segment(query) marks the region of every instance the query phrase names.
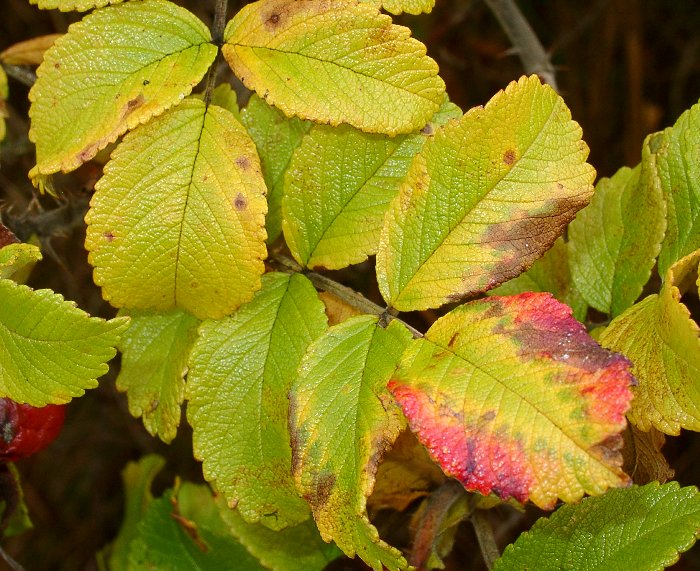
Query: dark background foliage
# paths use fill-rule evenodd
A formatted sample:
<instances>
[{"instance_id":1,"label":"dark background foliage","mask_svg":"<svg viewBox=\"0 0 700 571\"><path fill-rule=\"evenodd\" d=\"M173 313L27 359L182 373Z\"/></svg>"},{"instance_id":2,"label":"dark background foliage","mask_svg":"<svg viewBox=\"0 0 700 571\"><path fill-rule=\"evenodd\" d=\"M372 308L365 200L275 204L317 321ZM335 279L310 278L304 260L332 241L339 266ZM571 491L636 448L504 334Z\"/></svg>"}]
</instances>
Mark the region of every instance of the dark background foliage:
<instances>
[{"instance_id":1,"label":"dark background foliage","mask_svg":"<svg viewBox=\"0 0 700 571\"><path fill-rule=\"evenodd\" d=\"M696 3L631 0L520 0L520 6L555 63L560 91L583 130L585 139L591 149L590 160L601 176L610 176L622 165L637 164L644 135L673 124L681 112L700 99L700 13ZM191 480L202 479L199 465L192 460L190 434L183 422L177 440L169 448L148 435L139 422L128 415L125 397L114 390L118 359L100 387L70 404L66 426L58 440L42 454L19 463L28 504L35 526L33 531L5 542L5 547L28 571L96 569L94 554L115 536L121 521L123 500L120 472L127 462L152 451L167 457L169 465L156 483L160 490L172 483L175 473ZM24 239L35 232L42 240L46 258L31 276L32 287L51 287L92 314L108 317L114 314L93 284L83 248L84 230L82 219L93 186L101 169L91 164L58 179L57 186L66 196L60 201L44 198L37 200L26 175L33 163L33 151L27 139L27 87L11 79L10 115L7 138L2 147L0 170L0 203L3 219ZM484 3L478 0L438 0L432 15L398 17L397 21L412 28L415 36L427 44L430 55L438 62L451 99L464 110L483 103L523 72L519 59L508 52L511 45ZM79 15L40 11L23 0L0 0L0 50L34 36L64 31ZM664 449L681 485L700 483L700 439L693 433L669 439ZM447 567L451 570L484 569L475 537L469 525L464 525ZM524 515L509 509L491 514L501 546L511 541L540 514L531 509ZM206 22L211 22L211 2L179 0ZM696 548L684 556L674 570L700 569L700 554ZM382 513L377 523L389 535L406 517ZM334 569L362 569L359 563L346 561L333 564ZM417 317L423 331L435 316L425 314ZM245 2L230 1L230 16ZM406 541L400 532L393 540ZM348 279L347 271L336 277Z\"/></svg>"}]
</instances>

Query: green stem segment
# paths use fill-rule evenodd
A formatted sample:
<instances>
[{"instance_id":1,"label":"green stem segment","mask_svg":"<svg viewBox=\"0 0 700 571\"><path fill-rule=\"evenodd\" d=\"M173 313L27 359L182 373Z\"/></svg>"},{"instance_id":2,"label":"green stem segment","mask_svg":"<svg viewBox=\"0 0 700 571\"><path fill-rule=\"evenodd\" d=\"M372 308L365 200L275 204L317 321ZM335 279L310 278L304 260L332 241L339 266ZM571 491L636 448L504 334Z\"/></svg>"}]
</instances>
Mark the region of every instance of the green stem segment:
<instances>
[{"instance_id":1,"label":"green stem segment","mask_svg":"<svg viewBox=\"0 0 700 571\"><path fill-rule=\"evenodd\" d=\"M470 516L470 520L474 528L481 551L487 568L491 569L500 555L495 539L493 529L487 515L486 510L475 509Z\"/></svg>"}]
</instances>

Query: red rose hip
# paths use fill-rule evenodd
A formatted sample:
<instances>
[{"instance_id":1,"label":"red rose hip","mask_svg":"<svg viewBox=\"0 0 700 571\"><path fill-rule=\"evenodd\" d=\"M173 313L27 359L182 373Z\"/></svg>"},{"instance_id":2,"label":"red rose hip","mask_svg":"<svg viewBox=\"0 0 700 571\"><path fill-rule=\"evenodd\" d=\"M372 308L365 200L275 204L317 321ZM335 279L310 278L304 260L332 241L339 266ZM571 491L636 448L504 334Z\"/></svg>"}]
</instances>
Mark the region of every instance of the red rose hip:
<instances>
[{"instance_id":1,"label":"red rose hip","mask_svg":"<svg viewBox=\"0 0 700 571\"><path fill-rule=\"evenodd\" d=\"M7 398L0 398L0 461L12 461L29 456L41 450L50 444L59 434L64 421L65 413L65 405L49 405L39 408L17 403Z\"/></svg>"}]
</instances>

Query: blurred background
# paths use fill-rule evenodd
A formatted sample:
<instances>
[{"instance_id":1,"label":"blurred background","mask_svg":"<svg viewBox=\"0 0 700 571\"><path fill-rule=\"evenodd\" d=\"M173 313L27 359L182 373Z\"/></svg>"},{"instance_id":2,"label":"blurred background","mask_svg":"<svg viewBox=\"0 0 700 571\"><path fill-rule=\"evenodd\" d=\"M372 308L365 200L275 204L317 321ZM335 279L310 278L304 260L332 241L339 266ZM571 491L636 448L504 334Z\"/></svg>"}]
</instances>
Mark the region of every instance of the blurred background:
<instances>
[{"instance_id":1,"label":"blurred background","mask_svg":"<svg viewBox=\"0 0 700 571\"><path fill-rule=\"evenodd\" d=\"M630 0L520 0L518 4L552 58L560 91L591 150L589 161L601 176L611 176L620 166L634 166L638 161L645 135L672 125L681 113L700 99L700 10L697 3ZM201 480L200 466L192 460L191 436L183 422L177 440L169 447L150 437L138 421L129 416L125 398L113 389L118 360L97 389L70 404L66 425L60 438L46 451L18 464L35 530L4 542L5 549L28 570L96 570L94 554L114 537L121 522L123 503L120 472L127 462L156 451L168 459L167 467L155 484L160 490L172 484L175 473L189 480ZM33 165L33 150L27 139L28 87L10 78L8 135L0 154L0 206L26 233L37 233L52 252L36 269L29 285L54 289L92 314L110 318L114 313L93 284L83 245L84 236L83 214L101 169L93 163L57 179L57 185L67 196L63 203L44 198L39 212L26 174ZM428 52L438 63L450 96L463 110L485 103L495 92L523 74L521 61L511 53L509 40L484 2L478 0L440 0L430 15L396 17L396 21L412 28L414 35L428 46ZM0 0L0 51L19 41L46 34L64 32L80 15L38 10L26 0ZM700 439L692 432L667 441L664 451L681 485L700 484ZM484 569L470 526L463 526L448 570ZM502 547L540 514L531 509L524 517L507 512L493 514ZM213 2L176 0L210 24ZM700 552L697 548L685 555L674 570L700 569ZM333 569L363 569L357 562L337 562ZM232 0L229 5L229 18L245 3Z\"/></svg>"}]
</instances>

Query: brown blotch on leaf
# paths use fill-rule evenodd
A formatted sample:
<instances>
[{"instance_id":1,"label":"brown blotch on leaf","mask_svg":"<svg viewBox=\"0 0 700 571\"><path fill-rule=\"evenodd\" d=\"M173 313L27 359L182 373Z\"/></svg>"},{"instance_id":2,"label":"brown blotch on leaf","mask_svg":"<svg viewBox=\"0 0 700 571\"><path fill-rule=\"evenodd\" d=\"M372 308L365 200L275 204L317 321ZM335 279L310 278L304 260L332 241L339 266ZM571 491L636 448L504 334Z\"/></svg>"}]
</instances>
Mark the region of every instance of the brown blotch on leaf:
<instances>
[{"instance_id":1,"label":"brown blotch on leaf","mask_svg":"<svg viewBox=\"0 0 700 571\"><path fill-rule=\"evenodd\" d=\"M111 242L113 241L115 237L113 233L110 231L106 232L103 235L107 242Z\"/></svg>"},{"instance_id":2,"label":"brown blotch on leaf","mask_svg":"<svg viewBox=\"0 0 700 571\"><path fill-rule=\"evenodd\" d=\"M243 170L247 170L250 166L250 161L248 157L244 156L239 156L235 161L236 165Z\"/></svg>"},{"instance_id":3,"label":"brown blotch on leaf","mask_svg":"<svg viewBox=\"0 0 700 571\"><path fill-rule=\"evenodd\" d=\"M507 165L512 165L515 161L516 155L514 150L513 149L509 149L504 152L503 157L503 162Z\"/></svg>"},{"instance_id":4,"label":"brown blotch on leaf","mask_svg":"<svg viewBox=\"0 0 700 571\"><path fill-rule=\"evenodd\" d=\"M279 12L272 12L265 20L265 27L270 31L272 31L279 27L282 17Z\"/></svg>"},{"instance_id":5,"label":"brown blotch on leaf","mask_svg":"<svg viewBox=\"0 0 700 571\"><path fill-rule=\"evenodd\" d=\"M306 499L314 510L321 509L330 497L336 481L336 476L331 473L321 473L314 481L313 486L313 490L303 496Z\"/></svg>"},{"instance_id":6,"label":"brown blotch on leaf","mask_svg":"<svg viewBox=\"0 0 700 571\"><path fill-rule=\"evenodd\" d=\"M453 347L455 343L458 336L459 336L459 332L455 332L451 337L449 341L448 342L448 347Z\"/></svg>"},{"instance_id":7,"label":"brown blotch on leaf","mask_svg":"<svg viewBox=\"0 0 700 571\"><path fill-rule=\"evenodd\" d=\"M234 201L234 205L237 210L242 210L246 209L247 205L247 200L245 196L241 193L238 193Z\"/></svg>"},{"instance_id":8,"label":"brown blotch on leaf","mask_svg":"<svg viewBox=\"0 0 700 571\"><path fill-rule=\"evenodd\" d=\"M145 103L145 98L142 93L137 96L131 99L126 103L123 109L122 114L122 118L126 117L140 107Z\"/></svg>"}]
</instances>

